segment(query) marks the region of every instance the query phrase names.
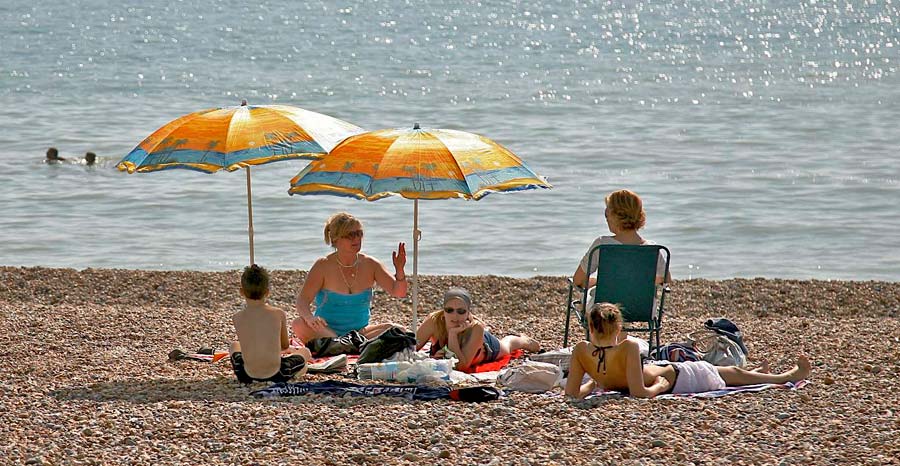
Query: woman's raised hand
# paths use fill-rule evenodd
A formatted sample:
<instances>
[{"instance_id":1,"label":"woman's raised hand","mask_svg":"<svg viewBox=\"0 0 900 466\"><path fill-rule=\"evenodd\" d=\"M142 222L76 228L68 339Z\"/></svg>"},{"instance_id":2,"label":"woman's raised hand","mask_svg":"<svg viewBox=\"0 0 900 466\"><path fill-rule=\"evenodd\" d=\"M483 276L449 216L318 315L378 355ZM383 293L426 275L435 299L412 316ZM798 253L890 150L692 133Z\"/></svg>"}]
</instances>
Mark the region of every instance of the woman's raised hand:
<instances>
[{"instance_id":1,"label":"woman's raised hand","mask_svg":"<svg viewBox=\"0 0 900 466\"><path fill-rule=\"evenodd\" d=\"M392 252L392 259L396 274L395 278L398 280L405 280L405 274L404 269L406 261L406 256L405 243L401 242L398 246L397 252Z\"/></svg>"}]
</instances>

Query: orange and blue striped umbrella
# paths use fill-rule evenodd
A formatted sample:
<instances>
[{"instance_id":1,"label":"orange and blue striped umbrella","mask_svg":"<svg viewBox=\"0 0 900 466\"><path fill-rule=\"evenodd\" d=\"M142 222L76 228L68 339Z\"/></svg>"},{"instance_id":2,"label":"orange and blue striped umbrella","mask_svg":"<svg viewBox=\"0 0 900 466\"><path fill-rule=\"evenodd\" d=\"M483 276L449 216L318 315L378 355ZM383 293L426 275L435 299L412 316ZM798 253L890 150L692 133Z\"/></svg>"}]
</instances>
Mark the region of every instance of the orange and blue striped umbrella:
<instances>
[{"instance_id":1,"label":"orange and blue striped umbrella","mask_svg":"<svg viewBox=\"0 0 900 466\"><path fill-rule=\"evenodd\" d=\"M324 157L312 162L291 181L290 194L328 194L353 197L373 201L392 195L398 195L410 199L432 199L463 198L477 200L492 192L511 191L551 187L547 181L535 173L519 158L503 146L483 136L467 132L445 129L420 129L417 124L413 129L383 129L360 134L345 139Z\"/></svg>"},{"instance_id":2,"label":"orange and blue striped umbrella","mask_svg":"<svg viewBox=\"0 0 900 466\"><path fill-rule=\"evenodd\" d=\"M224 168L231 172L241 168L289 159L312 159L321 157L347 136L359 133L362 129L350 123L325 115L286 105L247 105L245 101L241 106L214 108L191 113L174 120L155 131L130 152L117 166L121 170L131 173L183 168L212 173Z\"/></svg>"},{"instance_id":3,"label":"orange and blue striped umbrella","mask_svg":"<svg viewBox=\"0 0 900 466\"><path fill-rule=\"evenodd\" d=\"M297 159L315 159L323 156L341 140L363 130L353 124L325 115L286 105L249 105L243 100L242 105L208 109L185 115L161 127L145 139L117 164L117 169L131 173L181 168L211 173L224 169L231 172L244 167L246 174L250 253L250 264L254 263L253 230L250 167L282 160Z\"/></svg>"},{"instance_id":4,"label":"orange and blue striped umbrella","mask_svg":"<svg viewBox=\"0 0 900 466\"><path fill-rule=\"evenodd\" d=\"M418 229L418 199L463 198L477 200L493 192L505 192L552 187L545 179L534 172L517 156L501 145L483 136L467 132L444 129L421 129L417 123L413 129L387 129L368 132L349 137L341 142L324 157L313 161L291 180L290 194L326 194L351 197L373 201L395 194L415 201L413 235L413 328L417 327L418 286L417 281L417 250L421 233Z\"/></svg>"}]
</instances>

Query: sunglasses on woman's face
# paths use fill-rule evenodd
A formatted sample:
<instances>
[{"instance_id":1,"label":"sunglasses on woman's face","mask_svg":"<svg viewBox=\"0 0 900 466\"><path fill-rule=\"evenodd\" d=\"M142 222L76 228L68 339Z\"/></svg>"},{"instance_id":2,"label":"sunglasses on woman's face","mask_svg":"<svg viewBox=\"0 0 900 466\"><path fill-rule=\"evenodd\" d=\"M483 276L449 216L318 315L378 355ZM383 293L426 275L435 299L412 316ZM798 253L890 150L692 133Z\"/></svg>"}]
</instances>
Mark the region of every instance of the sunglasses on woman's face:
<instances>
[{"instance_id":1,"label":"sunglasses on woman's face","mask_svg":"<svg viewBox=\"0 0 900 466\"><path fill-rule=\"evenodd\" d=\"M347 234L343 236L343 238L350 239L362 238L364 234L362 230L356 230L354 231L348 232Z\"/></svg>"},{"instance_id":2,"label":"sunglasses on woman's face","mask_svg":"<svg viewBox=\"0 0 900 466\"><path fill-rule=\"evenodd\" d=\"M468 311L468 310L464 308L445 308L444 311L448 314L453 314L454 312L460 315L465 315Z\"/></svg>"}]
</instances>

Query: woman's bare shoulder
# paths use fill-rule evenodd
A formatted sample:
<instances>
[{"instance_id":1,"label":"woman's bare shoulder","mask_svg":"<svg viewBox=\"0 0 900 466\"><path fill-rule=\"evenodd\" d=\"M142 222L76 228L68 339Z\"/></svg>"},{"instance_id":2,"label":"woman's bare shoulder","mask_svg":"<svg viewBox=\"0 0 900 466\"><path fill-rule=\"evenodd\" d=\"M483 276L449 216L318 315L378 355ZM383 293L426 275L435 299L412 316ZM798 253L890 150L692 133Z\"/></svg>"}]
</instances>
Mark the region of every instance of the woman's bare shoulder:
<instances>
[{"instance_id":1,"label":"woman's bare shoulder","mask_svg":"<svg viewBox=\"0 0 900 466\"><path fill-rule=\"evenodd\" d=\"M636 355L640 357L641 348L637 341L630 338L628 338L621 342L620 345L621 350L626 356L631 355Z\"/></svg>"},{"instance_id":2,"label":"woman's bare shoulder","mask_svg":"<svg viewBox=\"0 0 900 466\"><path fill-rule=\"evenodd\" d=\"M330 260L331 255L327 255L327 256L320 257L314 262L313 267L313 268L318 267L322 267L328 264Z\"/></svg>"},{"instance_id":3,"label":"woman's bare shoulder","mask_svg":"<svg viewBox=\"0 0 900 466\"><path fill-rule=\"evenodd\" d=\"M590 342L584 340L579 342L574 346L573 350L573 354L582 354L590 351L592 346Z\"/></svg>"},{"instance_id":4,"label":"woman's bare shoulder","mask_svg":"<svg viewBox=\"0 0 900 466\"><path fill-rule=\"evenodd\" d=\"M325 256L317 259L310 268L307 274L307 279L315 277L321 277L325 276L330 265L329 257ZM316 278L313 280L317 280Z\"/></svg>"},{"instance_id":5,"label":"woman's bare shoulder","mask_svg":"<svg viewBox=\"0 0 900 466\"><path fill-rule=\"evenodd\" d=\"M359 253L359 259L361 264L382 264L379 260L372 256L363 253Z\"/></svg>"}]
</instances>

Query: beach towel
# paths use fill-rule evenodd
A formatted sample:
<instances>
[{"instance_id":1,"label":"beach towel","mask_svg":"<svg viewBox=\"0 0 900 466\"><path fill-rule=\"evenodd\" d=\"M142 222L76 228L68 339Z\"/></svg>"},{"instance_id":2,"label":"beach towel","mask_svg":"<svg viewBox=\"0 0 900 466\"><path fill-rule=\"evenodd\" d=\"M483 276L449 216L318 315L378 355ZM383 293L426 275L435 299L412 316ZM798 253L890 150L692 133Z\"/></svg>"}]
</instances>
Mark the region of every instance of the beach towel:
<instances>
[{"instance_id":1,"label":"beach towel","mask_svg":"<svg viewBox=\"0 0 900 466\"><path fill-rule=\"evenodd\" d=\"M533 361L549 363L559 366L562 370L563 374L567 375L569 370L572 352L574 347L561 348L563 349L547 351L540 353L529 355L528 359Z\"/></svg>"},{"instance_id":2,"label":"beach towel","mask_svg":"<svg viewBox=\"0 0 900 466\"><path fill-rule=\"evenodd\" d=\"M497 399L503 392L493 387L471 387L453 390L447 387L435 387L423 385L390 385L378 384L366 385L340 381L322 381L317 382L277 383L264 389L253 391L251 395L258 398L282 396L296 396L308 394L328 394L338 396L385 396L416 400L427 401L439 399L451 399L461 401L488 401Z\"/></svg>"},{"instance_id":3,"label":"beach towel","mask_svg":"<svg viewBox=\"0 0 900 466\"><path fill-rule=\"evenodd\" d=\"M806 386L809 382L806 380L795 382L789 382L782 384L760 384L730 387L726 387L722 389L697 393L671 394L660 394L653 399L663 400L668 399L703 399L716 398L739 393L751 393L758 392L770 389L797 390ZM588 395L584 400L580 400L575 403L596 404L618 398L622 398L626 396L623 392L598 390Z\"/></svg>"},{"instance_id":4,"label":"beach towel","mask_svg":"<svg viewBox=\"0 0 900 466\"><path fill-rule=\"evenodd\" d=\"M525 351L518 349L509 354L501 357L494 361L483 363L475 366L470 370L462 372L475 373L498 371L508 365L511 360L523 357Z\"/></svg>"},{"instance_id":5,"label":"beach towel","mask_svg":"<svg viewBox=\"0 0 900 466\"><path fill-rule=\"evenodd\" d=\"M655 397L658 399L697 399L716 398L739 393L748 393L757 392L770 389L776 389L797 390L805 386L809 383L806 379L796 382L789 382L782 384L760 384L730 387L726 387L718 390L696 393L672 394L665 394Z\"/></svg>"}]
</instances>

